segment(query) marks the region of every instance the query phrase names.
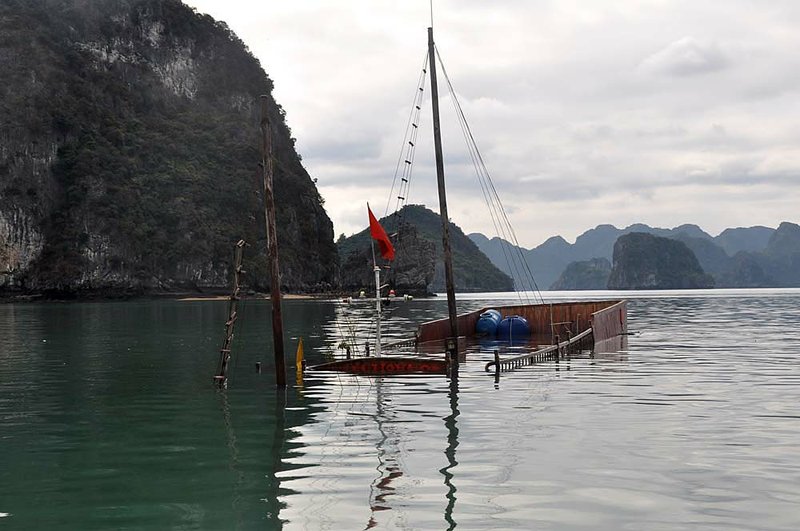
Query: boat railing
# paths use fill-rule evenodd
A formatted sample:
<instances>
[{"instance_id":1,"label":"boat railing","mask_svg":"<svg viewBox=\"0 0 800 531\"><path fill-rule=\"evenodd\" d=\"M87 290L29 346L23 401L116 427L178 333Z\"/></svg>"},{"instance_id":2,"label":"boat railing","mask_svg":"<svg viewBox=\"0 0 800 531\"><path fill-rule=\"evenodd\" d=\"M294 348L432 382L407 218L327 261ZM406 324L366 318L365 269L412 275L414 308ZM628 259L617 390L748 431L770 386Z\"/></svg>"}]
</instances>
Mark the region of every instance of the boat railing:
<instances>
[{"instance_id":1,"label":"boat railing","mask_svg":"<svg viewBox=\"0 0 800 531\"><path fill-rule=\"evenodd\" d=\"M548 361L557 361L573 353L580 352L588 346L593 346L593 330L590 328L562 342L559 337L554 344L524 354L501 358L499 349L494 351L495 360L486 364L485 370L497 374L525 366Z\"/></svg>"},{"instance_id":2,"label":"boat railing","mask_svg":"<svg viewBox=\"0 0 800 531\"><path fill-rule=\"evenodd\" d=\"M395 350L403 348L415 348L417 344L417 339L415 337L407 339L398 341L383 345L383 350Z\"/></svg>"}]
</instances>

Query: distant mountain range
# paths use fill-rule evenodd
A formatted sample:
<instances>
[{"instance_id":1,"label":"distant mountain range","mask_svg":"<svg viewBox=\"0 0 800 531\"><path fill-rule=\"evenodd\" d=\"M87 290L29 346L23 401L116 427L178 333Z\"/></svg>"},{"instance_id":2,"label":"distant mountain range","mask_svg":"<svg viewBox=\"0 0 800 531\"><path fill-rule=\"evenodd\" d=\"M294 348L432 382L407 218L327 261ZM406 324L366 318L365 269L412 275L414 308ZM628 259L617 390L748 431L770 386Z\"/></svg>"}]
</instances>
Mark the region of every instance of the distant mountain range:
<instances>
[{"instance_id":1,"label":"distant mountain range","mask_svg":"<svg viewBox=\"0 0 800 531\"><path fill-rule=\"evenodd\" d=\"M608 224L601 225L582 233L572 245L560 236L552 237L533 249L519 249L531 270L540 289L549 289L571 263L589 261L600 258L611 260L615 243L620 236L631 233L640 232L682 241L693 251L704 271L713 276L717 287L800 286L800 226L785 221L776 229L760 226L726 229L715 238L694 224L685 224L671 229L655 228L639 223L620 229ZM490 239L478 232L467 235L498 268L512 276L517 286L526 283L516 268L509 267L505 257L514 246L508 242L497 237Z\"/></svg>"}]
</instances>

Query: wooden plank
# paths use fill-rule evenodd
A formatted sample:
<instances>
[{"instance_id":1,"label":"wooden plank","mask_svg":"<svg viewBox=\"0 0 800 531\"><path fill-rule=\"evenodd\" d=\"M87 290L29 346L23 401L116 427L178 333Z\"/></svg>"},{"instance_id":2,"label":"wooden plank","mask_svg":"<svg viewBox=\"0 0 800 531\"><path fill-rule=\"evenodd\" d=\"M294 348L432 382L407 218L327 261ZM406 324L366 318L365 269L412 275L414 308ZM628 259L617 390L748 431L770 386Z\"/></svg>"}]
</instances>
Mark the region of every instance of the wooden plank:
<instances>
[{"instance_id":1,"label":"wooden plank","mask_svg":"<svg viewBox=\"0 0 800 531\"><path fill-rule=\"evenodd\" d=\"M627 332L627 308L626 301L620 301L612 305L601 309L592 314L592 326L595 342L598 343L621 335Z\"/></svg>"}]
</instances>

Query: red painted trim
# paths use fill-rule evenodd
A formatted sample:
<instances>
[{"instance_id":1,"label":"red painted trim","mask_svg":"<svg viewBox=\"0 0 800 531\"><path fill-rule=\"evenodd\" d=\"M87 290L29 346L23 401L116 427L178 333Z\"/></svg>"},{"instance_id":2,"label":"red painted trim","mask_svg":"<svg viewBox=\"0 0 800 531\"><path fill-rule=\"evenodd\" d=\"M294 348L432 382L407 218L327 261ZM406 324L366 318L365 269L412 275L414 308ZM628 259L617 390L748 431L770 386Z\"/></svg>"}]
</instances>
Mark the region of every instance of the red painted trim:
<instances>
[{"instance_id":1,"label":"red painted trim","mask_svg":"<svg viewBox=\"0 0 800 531\"><path fill-rule=\"evenodd\" d=\"M317 371L327 371L346 372L355 374L372 375L425 373L432 374L446 374L447 364L446 360L434 358L396 357L381 357L359 358L331 362L309 367L308 370Z\"/></svg>"}]
</instances>

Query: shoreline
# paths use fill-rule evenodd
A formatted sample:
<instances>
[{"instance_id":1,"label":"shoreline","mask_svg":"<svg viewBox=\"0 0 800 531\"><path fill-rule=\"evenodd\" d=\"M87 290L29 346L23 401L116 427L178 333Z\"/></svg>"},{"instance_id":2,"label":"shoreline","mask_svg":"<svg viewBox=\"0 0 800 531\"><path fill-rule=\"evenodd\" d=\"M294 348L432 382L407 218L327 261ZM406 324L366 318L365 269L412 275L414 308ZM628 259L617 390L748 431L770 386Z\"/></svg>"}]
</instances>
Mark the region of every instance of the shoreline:
<instances>
[{"instance_id":1,"label":"shoreline","mask_svg":"<svg viewBox=\"0 0 800 531\"><path fill-rule=\"evenodd\" d=\"M137 293L107 292L97 291L99 292L57 293L0 293L0 304L29 303L52 302L112 302L142 300L167 299L183 302L212 301L230 300L230 294L193 292L189 291L183 292L167 292ZM282 293L282 299L289 300L335 299L341 297L341 294L329 292L322 293ZM270 299L269 293L255 293L241 296L243 298L253 300Z\"/></svg>"},{"instance_id":2,"label":"shoreline","mask_svg":"<svg viewBox=\"0 0 800 531\"><path fill-rule=\"evenodd\" d=\"M180 302L213 301L224 301L230 299L230 295L194 295L190 296L179 296L174 299ZM335 298L338 296L331 294L320 294L316 295L306 294L296 294L289 293L285 294L281 294L281 298L285 300L300 300L323 299L328 299ZM269 294L257 294L250 296L243 296L242 299L249 299L247 300L260 299L267 300L270 298ZM167 298L171 297L163 297Z\"/></svg>"},{"instance_id":3,"label":"shoreline","mask_svg":"<svg viewBox=\"0 0 800 531\"><path fill-rule=\"evenodd\" d=\"M51 302L114 302L140 300L169 299L184 302L213 301L230 300L230 292L224 289L210 289L206 291L184 290L177 291L117 290L112 289L106 290L96 290L27 292L21 291L0 291L0 304ZM285 292L281 294L283 300L330 300L346 298L358 299L359 290L341 290L339 291L302 292ZM249 290L239 296L243 299L258 300L271 298L269 292L257 292ZM410 290L409 294L416 298L436 297L435 293L422 293Z\"/></svg>"}]
</instances>

